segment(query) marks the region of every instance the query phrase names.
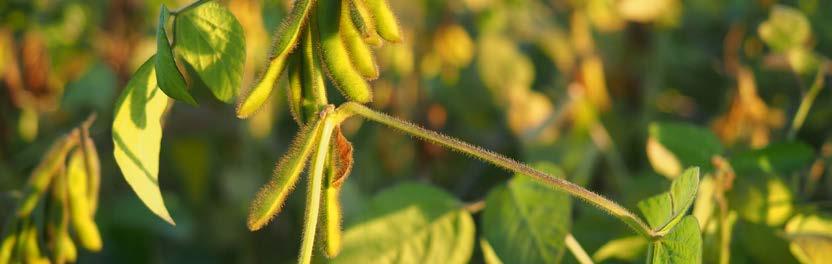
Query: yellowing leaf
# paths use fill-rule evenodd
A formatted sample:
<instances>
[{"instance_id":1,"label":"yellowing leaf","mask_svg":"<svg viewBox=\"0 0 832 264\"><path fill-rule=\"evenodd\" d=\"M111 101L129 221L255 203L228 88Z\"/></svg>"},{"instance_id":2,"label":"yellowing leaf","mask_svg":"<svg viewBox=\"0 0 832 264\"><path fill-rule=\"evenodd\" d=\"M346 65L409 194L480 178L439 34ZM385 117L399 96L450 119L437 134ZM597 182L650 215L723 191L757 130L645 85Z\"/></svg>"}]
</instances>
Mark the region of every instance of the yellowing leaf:
<instances>
[{"instance_id":1,"label":"yellowing leaf","mask_svg":"<svg viewBox=\"0 0 832 264\"><path fill-rule=\"evenodd\" d=\"M828 263L832 258L832 218L826 215L797 215L790 220L785 226L786 236L791 242L790 248L792 253L803 263L812 264Z\"/></svg>"},{"instance_id":2,"label":"yellowing leaf","mask_svg":"<svg viewBox=\"0 0 832 264\"><path fill-rule=\"evenodd\" d=\"M169 99L157 86L154 65L154 58L152 57L140 67L128 83L116 108L113 130L114 153L115 159L125 179L146 206L157 215L171 224L175 224L163 202L158 182L159 153L162 134L162 118L168 103Z\"/></svg>"},{"instance_id":3,"label":"yellowing leaf","mask_svg":"<svg viewBox=\"0 0 832 264\"><path fill-rule=\"evenodd\" d=\"M769 18L761 24L758 29L758 33L765 43L776 52L782 52L792 48L797 47L807 42L811 35L811 30L809 22L805 15L800 11L794 8L782 5L776 5L771 10Z\"/></svg>"}]
</instances>

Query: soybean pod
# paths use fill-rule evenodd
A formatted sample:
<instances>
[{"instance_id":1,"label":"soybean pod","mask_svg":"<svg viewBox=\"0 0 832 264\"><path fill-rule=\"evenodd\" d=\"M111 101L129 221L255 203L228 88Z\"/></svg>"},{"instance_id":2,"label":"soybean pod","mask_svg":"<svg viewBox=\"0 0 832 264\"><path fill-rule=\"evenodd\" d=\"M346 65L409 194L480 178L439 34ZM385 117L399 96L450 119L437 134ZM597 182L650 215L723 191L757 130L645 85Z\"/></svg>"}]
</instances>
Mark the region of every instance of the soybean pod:
<instances>
[{"instance_id":1,"label":"soybean pod","mask_svg":"<svg viewBox=\"0 0 832 264\"><path fill-rule=\"evenodd\" d=\"M364 78L372 80L379 76L379 71L374 59L373 55L360 33L353 24L350 12L350 1L342 1L341 12L340 30L342 39L348 55L352 64L355 68Z\"/></svg>"},{"instance_id":2,"label":"soybean pod","mask_svg":"<svg viewBox=\"0 0 832 264\"><path fill-rule=\"evenodd\" d=\"M97 226L91 214L87 197L88 180L88 176L85 164L85 159L82 151L76 150L71 154L68 164L67 170L68 206L69 204L71 222L80 243L85 248L91 251L100 251L102 247L102 240Z\"/></svg>"},{"instance_id":3,"label":"soybean pod","mask_svg":"<svg viewBox=\"0 0 832 264\"><path fill-rule=\"evenodd\" d=\"M303 67L302 62L302 54L296 52L291 54L288 61L287 70L287 75L289 84L287 93L290 112L294 120L300 125L304 125L304 117L302 108L303 102L302 71Z\"/></svg>"},{"instance_id":4,"label":"soybean pod","mask_svg":"<svg viewBox=\"0 0 832 264\"><path fill-rule=\"evenodd\" d=\"M79 136L74 129L73 132L61 139L55 142L46 153L41 161L33 171L24 190L23 197L17 209L17 215L22 218L30 215L40 199L40 197L47 188L55 175L64 164L67 154L72 148L78 144Z\"/></svg>"},{"instance_id":5,"label":"soybean pod","mask_svg":"<svg viewBox=\"0 0 832 264\"><path fill-rule=\"evenodd\" d=\"M366 6L363 0L349 0L350 6L350 15L351 21L355 27L361 34L367 44L374 46L380 46L382 43L381 39L376 31L373 19Z\"/></svg>"},{"instance_id":6,"label":"soybean pod","mask_svg":"<svg viewBox=\"0 0 832 264\"><path fill-rule=\"evenodd\" d=\"M276 168L272 178L258 193L250 208L247 225L249 229L253 231L261 228L267 224L281 209L288 195L293 189L304 167L319 139L318 135L322 126L323 120L319 118L311 121L314 125L308 125L303 128L294 139L289 152L281 159Z\"/></svg>"},{"instance_id":7,"label":"soybean pod","mask_svg":"<svg viewBox=\"0 0 832 264\"><path fill-rule=\"evenodd\" d=\"M315 0L297 0L294 5L287 21L275 34L275 42L274 53L270 59L266 70L251 88L247 91L238 105L237 114L238 118L247 118L257 111L265 102L269 97L285 66L288 58L300 38L302 31L312 9L315 4Z\"/></svg>"},{"instance_id":8,"label":"soybean pod","mask_svg":"<svg viewBox=\"0 0 832 264\"><path fill-rule=\"evenodd\" d=\"M309 26L306 28L304 37L302 41L303 67L302 79L303 87L303 111L307 120L309 120L323 109L328 103L324 75L320 59L315 47L318 42L318 28L316 23L309 23ZM316 18L316 14L312 14L312 18Z\"/></svg>"},{"instance_id":9,"label":"soybean pod","mask_svg":"<svg viewBox=\"0 0 832 264\"><path fill-rule=\"evenodd\" d=\"M395 42L401 41L401 35L396 17L390 8L386 0L364 0L374 20L377 32L383 38L388 41Z\"/></svg>"},{"instance_id":10,"label":"soybean pod","mask_svg":"<svg viewBox=\"0 0 832 264\"><path fill-rule=\"evenodd\" d=\"M356 70L350 61L349 56L341 37L339 31L341 17L340 15L341 5L340 1L322 1L318 4L317 11L317 19L321 42L321 54L328 73L332 81L342 93L351 100L361 103L372 102L372 95L368 84Z\"/></svg>"}]
</instances>

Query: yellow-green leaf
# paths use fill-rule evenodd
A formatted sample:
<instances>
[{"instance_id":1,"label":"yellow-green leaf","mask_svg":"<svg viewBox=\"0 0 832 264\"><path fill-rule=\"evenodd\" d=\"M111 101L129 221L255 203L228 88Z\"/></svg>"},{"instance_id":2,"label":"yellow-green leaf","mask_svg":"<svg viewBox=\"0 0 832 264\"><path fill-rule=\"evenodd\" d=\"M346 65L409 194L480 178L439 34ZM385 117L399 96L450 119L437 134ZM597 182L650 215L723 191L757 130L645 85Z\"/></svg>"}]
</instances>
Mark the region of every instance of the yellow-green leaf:
<instances>
[{"instance_id":1,"label":"yellow-green leaf","mask_svg":"<svg viewBox=\"0 0 832 264\"><path fill-rule=\"evenodd\" d=\"M115 159L125 179L146 206L154 213L171 224L175 224L164 204L158 183L159 155L162 133L162 119L169 99L157 86L155 71L153 66L154 58L152 57L136 71L124 90L121 98L116 107L112 133L113 137Z\"/></svg>"}]
</instances>

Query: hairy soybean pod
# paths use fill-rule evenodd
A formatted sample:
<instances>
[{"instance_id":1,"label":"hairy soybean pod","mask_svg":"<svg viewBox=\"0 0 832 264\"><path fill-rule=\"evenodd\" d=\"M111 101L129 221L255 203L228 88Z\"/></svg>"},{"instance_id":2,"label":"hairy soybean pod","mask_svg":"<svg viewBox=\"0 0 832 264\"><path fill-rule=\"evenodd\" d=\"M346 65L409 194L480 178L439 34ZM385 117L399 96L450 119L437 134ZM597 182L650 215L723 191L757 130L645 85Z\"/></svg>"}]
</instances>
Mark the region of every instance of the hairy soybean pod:
<instances>
[{"instance_id":1,"label":"hairy soybean pod","mask_svg":"<svg viewBox=\"0 0 832 264\"><path fill-rule=\"evenodd\" d=\"M375 21L376 30L380 36L386 40L393 42L397 42L401 41L401 35L396 17L390 8L386 0L364 0Z\"/></svg>"},{"instance_id":2,"label":"hairy soybean pod","mask_svg":"<svg viewBox=\"0 0 832 264\"><path fill-rule=\"evenodd\" d=\"M318 28L316 23L309 23L302 41L303 63L303 72L302 76L303 84L303 111L307 121L314 115L321 111L328 103L326 95L326 88L320 58L316 50L315 46L318 42ZM311 16L316 18L315 13Z\"/></svg>"},{"instance_id":3,"label":"hairy soybean pod","mask_svg":"<svg viewBox=\"0 0 832 264\"><path fill-rule=\"evenodd\" d=\"M33 171L24 190L23 197L18 207L17 212L18 217L24 218L31 214L32 210L36 207L41 195L45 191L55 174L64 163L67 154L74 146L78 144L79 138L77 131L73 132L61 139L55 142L46 153L41 161Z\"/></svg>"},{"instance_id":4,"label":"hairy soybean pod","mask_svg":"<svg viewBox=\"0 0 832 264\"><path fill-rule=\"evenodd\" d=\"M302 61L303 55L298 52L290 54L287 67L288 79L289 84L287 93L290 112L294 120L300 125L304 125L305 117L302 110L303 100L303 93L302 72L303 68Z\"/></svg>"},{"instance_id":5,"label":"hairy soybean pod","mask_svg":"<svg viewBox=\"0 0 832 264\"><path fill-rule=\"evenodd\" d=\"M279 162L274 172L272 179L259 191L251 205L247 224L249 229L253 231L261 228L271 220L281 209L288 195L294 187L314 147L319 139L318 135L323 123L323 119L317 118L312 121L313 126L308 125L303 128L294 139L289 151Z\"/></svg>"},{"instance_id":6,"label":"hairy soybean pod","mask_svg":"<svg viewBox=\"0 0 832 264\"><path fill-rule=\"evenodd\" d=\"M102 246L101 236L90 212L87 196L88 178L87 171L85 165L85 159L82 151L76 150L71 155L69 159L67 171L68 201L72 225L78 237L80 244L85 248L91 251L99 251Z\"/></svg>"},{"instance_id":7,"label":"hairy soybean pod","mask_svg":"<svg viewBox=\"0 0 832 264\"><path fill-rule=\"evenodd\" d=\"M87 191L87 196L89 207L90 215L94 216L97 209L100 185L100 160L93 140L89 135L88 128L81 128L81 145L84 156L88 178Z\"/></svg>"},{"instance_id":8,"label":"hairy soybean pod","mask_svg":"<svg viewBox=\"0 0 832 264\"><path fill-rule=\"evenodd\" d=\"M266 70L255 84L244 95L237 108L237 116L240 118L247 118L259 109L269 97L286 64L286 60L300 38L306 20L315 3L315 0L297 0L288 18L275 35L275 43L274 52Z\"/></svg>"},{"instance_id":9,"label":"hairy soybean pod","mask_svg":"<svg viewBox=\"0 0 832 264\"><path fill-rule=\"evenodd\" d=\"M359 31L367 44L378 47L382 44L381 38L378 35L372 17L367 9L366 5L363 0L350 0L350 14L351 20L356 29Z\"/></svg>"},{"instance_id":10,"label":"hairy soybean pod","mask_svg":"<svg viewBox=\"0 0 832 264\"><path fill-rule=\"evenodd\" d=\"M359 73L367 79L374 79L378 77L379 71L377 66L374 60L373 55L366 43L364 41L360 33L353 24L350 14L350 1L342 1L341 12L340 30L343 43L348 52L349 57L352 64Z\"/></svg>"},{"instance_id":11,"label":"hairy soybean pod","mask_svg":"<svg viewBox=\"0 0 832 264\"><path fill-rule=\"evenodd\" d=\"M341 229L342 215L339 197L339 189L333 185L338 169L331 158L327 167L327 177L324 183L322 198L323 203L321 209L321 219L320 228L322 228L321 234L324 240L325 252L329 258L337 256L340 252L341 246L342 231ZM330 150L329 156L338 155Z\"/></svg>"},{"instance_id":12,"label":"hairy soybean pod","mask_svg":"<svg viewBox=\"0 0 832 264\"><path fill-rule=\"evenodd\" d=\"M326 66L327 71L331 79L345 96L352 100L360 103L364 103L372 101L372 95L368 84L356 70L352 64L339 32L341 3L338 1L322 1L318 3L317 12L317 18L321 41L321 53Z\"/></svg>"}]
</instances>

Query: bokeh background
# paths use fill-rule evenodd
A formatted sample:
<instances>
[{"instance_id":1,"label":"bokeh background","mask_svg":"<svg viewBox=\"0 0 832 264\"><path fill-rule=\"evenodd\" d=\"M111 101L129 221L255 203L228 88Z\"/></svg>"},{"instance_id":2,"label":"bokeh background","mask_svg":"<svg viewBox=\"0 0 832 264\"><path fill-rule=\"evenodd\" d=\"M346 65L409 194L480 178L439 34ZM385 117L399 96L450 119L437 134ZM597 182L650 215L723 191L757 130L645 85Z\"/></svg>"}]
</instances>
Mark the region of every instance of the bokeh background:
<instances>
[{"instance_id":1,"label":"bokeh background","mask_svg":"<svg viewBox=\"0 0 832 264\"><path fill-rule=\"evenodd\" d=\"M714 130L730 154L783 141L803 95L815 80L817 65L832 53L832 0L429 0L389 0L405 33L405 41L374 50L383 75L372 83L376 97L371 107L526 162L551 161L561 166L571 180L634 208L637 201L664 190L669 181L651 168L645 149L648 124L653 121L684 121ZM166 118L159 175L164 198L178 226L170 226L147 210L123 179L112 157L111 126L114 102L132 73L155 51L155 30L161 3L173 8L189 4L189 0L2 0L0 8L0 216L7 216L30 172L50 144L90 114L99 115L91 131L102 158L101 206L96 217L104 239L104 250L94 255L81 250L81 263L292 263L298 254L303 218L303 191L293 193L279 219L260 232L248 232L245 223L249 202L268 177L298 128L287 111L284 89L274 94L268 109L247 120L236 119L233 106L216 101L206 90L193 90L200 107L177 103ZM492 187L509 178L511 174L476 160L374 124L351 120L344 125L345 134L356 144L355 168L342 193L346 227L365 209L368 199L380 190L405 181L427 182L446 190L466 202L480 201ZM827 87L820 93L797 138L813 148L818 157L809 172L811 191L794 184L795 205L829 212L832 195L832 171L825 164L832 159L832 94ZM277 0L222 0L244 27L247 46L244 83L251 83L269 55L273 33L291 6L291 1ZM783 53L762 38L759 30L777 4L790 7L808 18L808 37L799 43L800 53ZM607 241L631 233L623 224L582 203L576 203L572 232L590 254ZM737 242L737 262L766 263L754 253L765 249ZM343 102L338 91L330 89L330 101ZM803 31L799 25L788 27L786 34ZM482 262L478 248L471 261Z\"/></svg>"}]
</instances>

